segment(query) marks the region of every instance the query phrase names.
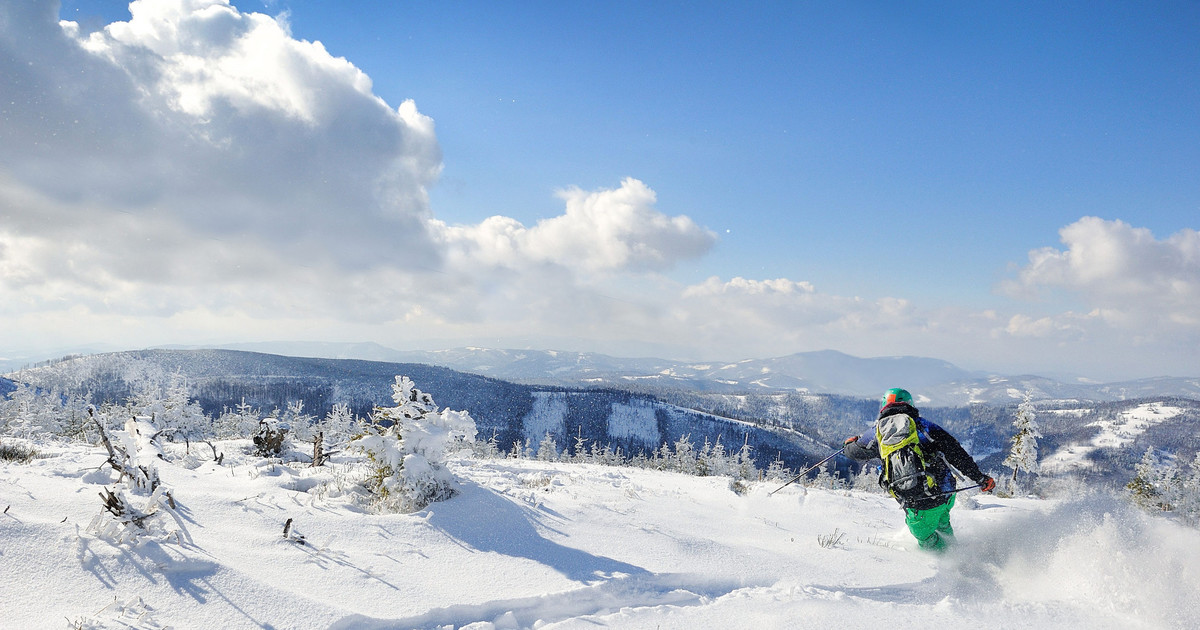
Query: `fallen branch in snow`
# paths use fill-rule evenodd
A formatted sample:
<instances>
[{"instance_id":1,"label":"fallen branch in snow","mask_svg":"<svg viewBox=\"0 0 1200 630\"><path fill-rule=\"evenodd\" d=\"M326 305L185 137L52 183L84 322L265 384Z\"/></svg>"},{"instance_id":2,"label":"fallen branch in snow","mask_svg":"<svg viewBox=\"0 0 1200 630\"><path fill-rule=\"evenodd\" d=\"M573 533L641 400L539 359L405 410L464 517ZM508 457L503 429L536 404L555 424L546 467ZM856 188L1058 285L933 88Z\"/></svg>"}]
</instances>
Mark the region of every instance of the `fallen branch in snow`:
<instances>
[{"instance_id":1,"label":"fallen branch in snow","mask_svg":"<svg viewBox=\"0 0 1200 630\"><path fill-rule=\"evenodd\" d=\"M293 522L293 518L288 518L284 526L283 535L284 539L302 545L306 545L306 537L298 532L291 531L291 527Z\"/></svg>"},{"instance_id":2,"label":"fallen branch in snow","mask_svg":"<svg viewBox=\"0 0 1200 630\"><path fill-rule=\"evenodd\" d=\"M219 467L222 463L224 455L223 453L218 454L217 448L211 440L205 440L212 450L213 454L213 458Z\"/></svg>"}]
</instances>

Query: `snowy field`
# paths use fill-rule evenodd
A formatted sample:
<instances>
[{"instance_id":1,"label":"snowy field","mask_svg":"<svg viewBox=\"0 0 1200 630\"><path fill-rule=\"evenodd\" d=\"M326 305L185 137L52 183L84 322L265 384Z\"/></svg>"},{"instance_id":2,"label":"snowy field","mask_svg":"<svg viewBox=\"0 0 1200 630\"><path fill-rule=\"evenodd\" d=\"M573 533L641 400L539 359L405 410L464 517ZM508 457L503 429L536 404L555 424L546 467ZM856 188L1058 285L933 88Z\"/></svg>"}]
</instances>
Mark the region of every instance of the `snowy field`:
<instances>
[{"instance_id":1,"label":"snowy field","mask_svg":"<svg viewBox=\"0 0 1200 630\"><path fill-rule=\"evenodd\" d=\"M1041 472L1056 474L1087 470L1095 467L1090 458L1092 453L1102 448L1123 448L1131 443L1149 428L1168 420L1184 412L1182 408L1157 402L1143 404L1122 412L1113 419L1094 422L1089 425L1099 429L1089 442L1068 444L1048 456L1041 464ZM1045 413L1063 415L1080 415L1083 410L1046 410Z\"/></svg>"},{"instance_id":2,"label":"snowy field","mask_svg":"<svg viewBox=\"0 0 1200 630\"><path fill-rule=\"evenodd\" d=\"M158 466L164 484L172 489L177 508L158 515L144 534L124 540L105 528L99 493L114 480L101 449L42 446L43 456L27 464L0 463L0 626L7 628L245 628L278 629L540 628L544 629L851 628L1200 628L1200 533L1098 495L1051 501L963 496L953 514L959 544L944 557L918 551L893 500L880 495L790 487L769 497L777 482L754 485L742 495L730 490L729 480L632 469L513 460L454 460L460 494L412 515L368 515L344 493L346 468L336 461L323 468L290 467L251 458L236 444L226 443L224 466L207 457L183 458Z\"/></svg>"}]
</instances>

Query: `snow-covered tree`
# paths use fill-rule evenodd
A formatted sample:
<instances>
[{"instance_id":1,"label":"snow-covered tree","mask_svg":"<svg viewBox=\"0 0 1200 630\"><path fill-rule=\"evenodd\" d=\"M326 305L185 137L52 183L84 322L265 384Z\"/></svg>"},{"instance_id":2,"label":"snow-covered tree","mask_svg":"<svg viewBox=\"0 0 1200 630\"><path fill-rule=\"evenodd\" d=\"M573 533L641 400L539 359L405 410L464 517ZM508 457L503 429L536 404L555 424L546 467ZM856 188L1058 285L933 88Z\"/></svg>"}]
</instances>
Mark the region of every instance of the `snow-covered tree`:
<instances>
[{"instance_id":1,"label":"snow-covered tree","mask_svg":"<svg viewBox=\"0 0 1200 630\"><path fill-rule=\"evenodd\" d=\"M452 449L464 447L475 440L476 426L468 412L446 409L439 411L431 396L419 390L407 376L397 376L393 388L394 407L376 408L370 430L350 443L349 448L364 453L370 461L372 469L366 484L374 495L377 508L387 511L412 512L423 508L430 503L448 498L453 495L452 476L444 466L444 458Z\"/></svg>"},{"instance_id":2,"label":"snow-covered tree","mask_svg":"<svg viewBox=\"0 0 1200 630\"><path fill-rule=\"evenodd\" d=\"M298 441L310 442L317 431L313 416L304 412L304 400L289 400L283 413L282 418Z\"/></svg>"},{"instance_id":3,"label":"snow-covered tree","mask_svg":"<svg viewBox=\"0 0 1200 630\"><path fill-rule=\"evenodd\" d=\"M1186 476L1182 476L1180 486L1180 495L1176 502L1177 509L1188 523L1195 525L1200 525L1200 452L1198 452L1193 460L1189 465L1190 470Z\"/></svg>"},{"instance_id":4,"label":"snow-covered tree","mask_svg":"<svg viewBox=\"0 0 1200 630\"><path fill-rule=\"evenodd\" d=\"M879 470L877 466L863 464L860 469L859 472L854 478L851 483L853 489L861 491L877 493L883 491L879 483Z\"/></svg>"},{"instance_id":5,"label":"snow-covered tree","mask_svg":"<svg viewBox=\"0 0 1200 630\"><path fill-rule=\"evenodd\" d=\"M247 438L252 436L258 431L261 417L260 411L247 403L244 398L233 410L226 409L217 419L214 424L215 433L218 438Z\"/></svg>"},{"instance_id":6,"label":"snow-covered tree","mask_svg":"<svg viewBox=\"0 0 1200 630\"><path fill-rule=\"evenodd\" d=\"M317 423L316 427L323 435L324 444L328 447L335 447L344 443L353 436L358 423L348 404L342 403L336 403L325 417Z\"/></svg>"},{"instance_id":7,"label":"snow-covered tree","mask_svg":"<svg viewBox=\"0 0 1200 630\"><path fill-rule=\"evenodd\" d=\"M1170 504L1164 496L1165 484L1164 476L1160 470L1159 458L1152 447L1148 447L1139 463L1135 467L1135 476L1126 486L1134 503L1144 508L1159 510L1165 510L1170 509Z\"/></svg>"},{"instance_id":8,"label":"snow-covered tree","mask_svg":"<svg viewBox=\"0 0 1200 630\"><path fill-rule=\"evenodd\" d=\"M734 456L732 460L733 464L731 472L736 478L747 480L754 480L757 476L758 470L755 465L752 454L752 448L749 444L748 436L741 448Z\"/></svg>"},{"instance_id":9,"label":"snow-covered tree","mask_svg":"<svg viewBox=\"0 0 1200 630\"><path fill-rule=\"evenodd\" d=\"M1010 484L1010 490L1015 492L1017 488L1017 478L1018 472L1023 470L1028 474L1035 474L1039 471L1037 438L1042 437L1036 422L1036 413L1031 398L1027 395L1025 399L1018 407L1016 417L1013 424L1016 430L1010 441L1010 452L1003 462L1004 466L1011 468L1013 472Z\"/></svg>"},{"instance_id":10,"label":"snow-covered tree","mask_svg":"<svg viewBox=\"0 0 1200 630\"><path fill-rule=\"evenodd\" d=\"M718 435L716 440L711 449L706 453L706 464L709 472L707 473L716 476L729 476L731 468L728 454ZM779 465L783 466L781 460Z\"/></svg>"},{"instance_id":11,"label":"snow-covered tree","mask_svg":"<svg viewBox=\"0 0 1200 630\"><path fill-rule=\"evenodd\" d=\"M539 445L536 456L539 461L557 461L559 457L557 444L552 434L547 432Z\"/></svg>"},{"instance_id":12,"label":"snow-covered tree","mask_svg":"<svg viewBox=\"0 0 1200 630\"><path fill-rule=\"evenodd\" d=\"M53 392L46 392L28 384L19 383L14 391L9 394L8 400L0 399L0 425L6 434L28 439L39 433L61 434L63 430L64 405L62 396Z\"/></svg>"},{"instance_id":13,"label":"snow-covered tree","mask_svg":"<svg viewBox=\"0 0 1200 630\"><path fill-rule=\"evenodd\" d=\"M582 434L582 427L580 427L574 442L572 459L570 460L574 463L588 463L589 459L587 441Z\"/></svg>"},{"instance_id":14,"label":"snow-covered tree","mask_svg":"<svg viewBox=\"0 0 1200 630\"><path fill-rule=\"evenodd\" d=\"M497 429L493 429L493 433L489 439L485 441L476 440L473 445L472 452L477 459L499 459L505 456L499 448L498 433Z\"/></svg>"},{"instance_id":15,"label":"snow-covered tree","mask_svg":"<svg viewBox=\"0 0 1200 630\"><path fill-rule=\"evenodd\" d=\"M164 438L188 443L209 438L214 435L212 424L201 408L190 396L187 380L182 374L176 373L170 376L165 383L144 382L141 389L133 398L129 406L128 412L131 416L152 418L153 424L161 431Z\"/></svg>"},{"instance_id":16,"label":"snow-covered tree","mask_svg":"<svg viewBox=\"0 0 1200 630\"><path fill-rule=\"evenodd\" d=\"M776 457L769 465L764 475L765 479L774 480L786 480L791 478L794 474L786 466L778 453Z\"/></svg>"},{"instance_id":17,"label":"snow-covered tree","mask_svg":"<svg viewBox=\"0 0 1200 630\"><path fill-rule=\"evenodd\" d=\"M695 448L690 439L690 435L681 435L674 445L674 453L670 460L669 469L674 470L688 474L697 474L697 456Z\"/></svg>"}]
</instances>

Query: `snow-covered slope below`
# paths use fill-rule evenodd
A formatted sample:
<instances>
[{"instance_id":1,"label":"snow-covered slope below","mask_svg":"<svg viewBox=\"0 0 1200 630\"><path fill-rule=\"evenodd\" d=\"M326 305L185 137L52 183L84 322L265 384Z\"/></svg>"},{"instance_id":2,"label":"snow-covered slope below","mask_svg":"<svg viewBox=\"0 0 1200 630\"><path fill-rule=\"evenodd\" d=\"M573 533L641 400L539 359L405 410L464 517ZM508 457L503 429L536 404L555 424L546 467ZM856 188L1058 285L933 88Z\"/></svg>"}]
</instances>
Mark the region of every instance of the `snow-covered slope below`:
<instances>
[{"instance_id":1,"label":"snow-covered slope below","mask_svg":"<svg viewBox=\"0 0 1200 630\"><path fill-rule=\"evenodd\" d=\"M1200 628L1200 612L1191 604L1200 588L1200 534L1095 494L1066 502L962 496L953 516L959 543L947 556L933 556L917 550L892 499L873 494L789 487L769 497L779 482L763 482L738 495L726 479L587 465L508 460L456 460L459 496L411 515L367 515L349 499L341 462L322 468L292 467L251 458L236 444L223 444L224 464L172 452L177 463L160 463L161 478L173 491L177 509L136 540L121 543L88 528L101 509L98 493L112 481L100 450L81 447L43 447L46 456L27 464L0 463L0 620L11 628L195 628L484 629L707 628L876 628L884 618L891 628Z\"/></svg>"},{"instance_id":2,"label":"snow-covered slope below","mask_svg":"<svg viewBox=\"0 0 1200 630\"><path fill-rule=\"evenodd\" d=\"M1122 411L1111 418L1090 422L1088 426L1097 428L1098 432L1085 443L1076 442L1065 445L1049 455L1041 464L1041 471L1045 473L1057 474L1089 470L1093 464L1088 457L1094 452L1103 448L1123 449L1131 444L1151 427L1170 420L1186 412L1185 408L1160 402L1147 402Z\"/></svg>"}]
</instances>

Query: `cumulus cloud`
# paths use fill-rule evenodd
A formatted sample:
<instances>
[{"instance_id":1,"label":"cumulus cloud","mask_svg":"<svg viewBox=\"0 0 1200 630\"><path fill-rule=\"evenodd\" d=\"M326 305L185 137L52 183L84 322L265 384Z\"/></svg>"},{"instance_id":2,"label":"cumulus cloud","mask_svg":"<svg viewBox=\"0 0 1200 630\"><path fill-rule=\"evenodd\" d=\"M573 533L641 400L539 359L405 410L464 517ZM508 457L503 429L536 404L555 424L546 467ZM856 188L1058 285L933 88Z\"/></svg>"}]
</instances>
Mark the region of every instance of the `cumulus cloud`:
<instances>
[{"instance_id":1,"label":"cumulus cloud","mask_svg":"<svg viewBox=\"0 0 1200 630\"><path fill-rule=\"evenodd\" d=\"M716 238L687 217L659 212L654 191L631 178L612 189L562 191L563 213L528 227L509 217L494 217L476 225L448 226L435 218L427 196L442 167L434 125L411 100L392 108L372 92L371 80L348 60L335 57L319 43L294 39L284 19L239 11L226 0L138 0L130 5L131 18L89 33L73 22L58 22L54 0L0 4L0 79L5 97L0 109L0 312L24 332L39 328L38 321L76 321L76 334L106 336L143 316L196 328L208 313L217 339L225 330L260 330L246 321L320 321L379 326L400 322L410 330L481 333L486 325L507 333L534 325L568 334L582 311L612 324L648 322L639 309L614 301L590 283L607 274L652 274L708 252Z\"/></svg>"},{"instance_id":2,"label":"cumulus cloud","mask_svg":"<svg viewBox=\"0 0 1200 630\"><path fill-rule=\"evenodd\" d=\"M1049 247L1031 251L1028 264L1019 271L1017 278L1004 284L1001 289L1009 295L1023 297L1034 296L1050 290L1063 291L1083 301L1090 311L1089 317L1118 326L1151 326L1156 323L1189 327L1200 326L1200 242L1200 232L1184 229L1165 239L1157 239L1148 229L1134 227L1124 222L1085 217L1061 229L1059 233L1065 249ZM1027 322L1017 322L1016 329L1029 329Z\"/></svg>"},{"instance_id":3,"label":"cumulus cloud","mask_svg":"<svg viewBox=\"0 0 1200 630\"><path fill-rule=\"evenodd\" d=\"M701 256L711 248L716 239L715 234L699 226L686 216L666 216L654 207L657 199L654 191L639 180L627 177L617 189L586 192L575 187L559 194L565 203L565 214L540 221L530 228L511 218L495 216L473 226L442 226L440 239L463 260L492 266L520 268L533 264L550 264L592 272L615 271L659 271L671 268L680 261Z\"/></svg>"},{"instance_id":4,"label":"cumulus cloud","mask_svg":"<svg viewBox=\"0 0 1200 630\"><path fill-rule=\"evenodd\" d=\"M44 1L6 4L0 10L0 39L5 47L0 64L14 98L0 117L0 162L11 176L10 186L22 185L61 202L73 204L73 222L85 232L119 218L114 212L177 224L200 238L249 234L293 262L302 257L326 258L333 264L351 267L437 258L424 225L429 215L427 191L439 175L441 159L432 123L409 101L394 110L370 92L370 80L346 60L333 57L318 43L294 40L284 23L260 14L243 14L223 1L143 0L130 4L132 18L89 34L53 19L54 2ZM7 213L24 214L25 209L8 204Z\"/></svg>"}]
</instances>

